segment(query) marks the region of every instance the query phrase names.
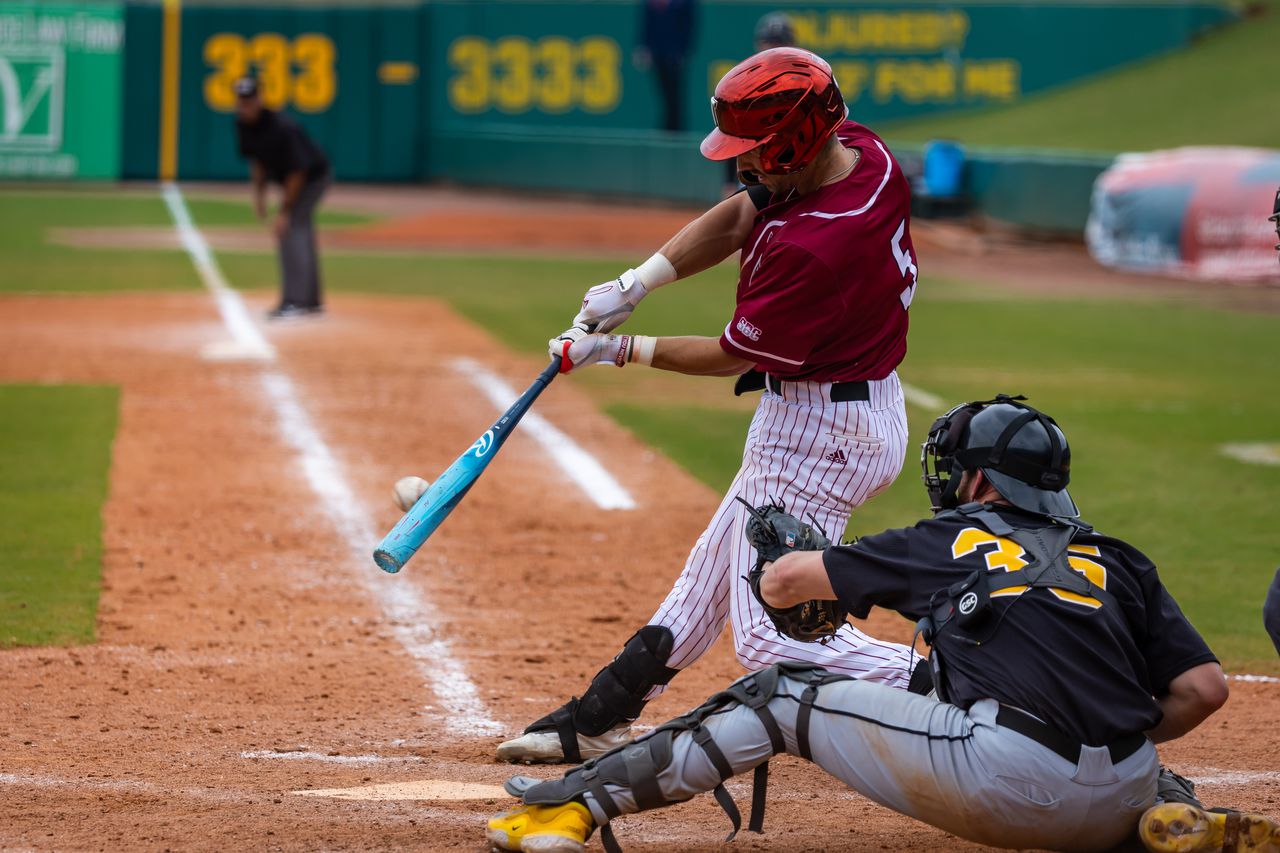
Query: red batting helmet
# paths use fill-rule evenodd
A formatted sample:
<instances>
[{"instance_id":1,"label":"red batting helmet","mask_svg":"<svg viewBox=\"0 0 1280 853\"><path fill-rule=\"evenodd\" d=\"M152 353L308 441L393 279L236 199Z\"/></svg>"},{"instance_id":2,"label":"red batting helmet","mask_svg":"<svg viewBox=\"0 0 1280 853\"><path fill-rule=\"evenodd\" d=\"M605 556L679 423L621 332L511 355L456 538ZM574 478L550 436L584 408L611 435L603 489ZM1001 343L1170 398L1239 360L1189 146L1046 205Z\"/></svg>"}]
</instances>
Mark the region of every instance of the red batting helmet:
<instances>
[{"instance_id":1,"label":"red batting helmet","mask_svg":"<svg viewBox=\"0 0 1280 853\"><path fill-rule=\"evenodd\" d=\"M815 54L799 48L783 47L760 52L731 69L718 84L711 102L716 128L703 141L700 148L703 155L712 160L725 160L759 147L762 171L771 175L786 175L802 170L815 158L826 141L847 116L847 110L829 64Z\"/></svg>"}]
</instances>

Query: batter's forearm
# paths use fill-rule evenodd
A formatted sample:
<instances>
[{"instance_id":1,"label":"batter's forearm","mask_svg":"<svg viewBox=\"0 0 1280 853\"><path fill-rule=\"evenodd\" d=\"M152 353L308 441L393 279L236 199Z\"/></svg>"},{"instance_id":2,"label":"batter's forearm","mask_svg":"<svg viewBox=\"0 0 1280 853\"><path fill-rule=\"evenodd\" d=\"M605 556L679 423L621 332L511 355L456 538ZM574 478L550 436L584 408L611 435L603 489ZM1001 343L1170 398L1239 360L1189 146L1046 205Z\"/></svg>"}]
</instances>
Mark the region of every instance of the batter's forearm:
<instances>
[{"instance_id":1,"label":"batter's forearm","mask_svg":"<svg viewBox=\"0 0 1280 853\"><path fill-rule=\"evenodd\" d=\"M730 355L720 347L718 339L707 337L683 336L679 337L660 337L655 339L651 365L659 369L691 375L712 376L734 376L742 374L752 367L752 363Z\"/></svg>"},{"instance_id":2,"label":"batter's forearm","mask_svg":"<svg viewBox=\"0 0 1280 853\"><path fill-rule=\"evenodd\" d=\"M688 224L664 245L660 251L671 263L680 278L688 277L716 265L741 248L752 230L756 209L746 192L740 192L721 202Z\"/></svg>"}]
</instances>

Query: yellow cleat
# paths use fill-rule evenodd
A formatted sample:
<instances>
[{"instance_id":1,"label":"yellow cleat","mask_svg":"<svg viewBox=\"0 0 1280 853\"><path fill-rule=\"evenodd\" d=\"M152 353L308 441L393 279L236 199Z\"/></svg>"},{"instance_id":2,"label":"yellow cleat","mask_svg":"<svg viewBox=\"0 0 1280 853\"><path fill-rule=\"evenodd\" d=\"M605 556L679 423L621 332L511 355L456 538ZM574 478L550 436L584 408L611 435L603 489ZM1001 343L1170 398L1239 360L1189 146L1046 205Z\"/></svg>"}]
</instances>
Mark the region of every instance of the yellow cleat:
<instances>
[{"instance_id":1,"label":"yellow cleat","mask_svg":"<svg viewBox=\"0 0 1280 853\"><path fill-rule=\"evenodd\" d=\"M1139 832L1144 845L1153 853L1242 853L1247 850L1256 853L1280 853L1280 824L1262 816L1237 812L1208 811L1191 805L1169 802L1157 805L1147 810L1140 821Z\"/></svg>"},{"instance_id":2,"label":"yellow cleat","mask_svg":"<svg viewBox=\"0 0 1280 853\"><path fill-rule=\"evenodd\" d=\"M575 801L563 805L545 806L522 806L494 817L488 821L487 837L496 849L529 853L583 853L587 838L595 826L587 806Z\"/></svg>"}]
</instances>

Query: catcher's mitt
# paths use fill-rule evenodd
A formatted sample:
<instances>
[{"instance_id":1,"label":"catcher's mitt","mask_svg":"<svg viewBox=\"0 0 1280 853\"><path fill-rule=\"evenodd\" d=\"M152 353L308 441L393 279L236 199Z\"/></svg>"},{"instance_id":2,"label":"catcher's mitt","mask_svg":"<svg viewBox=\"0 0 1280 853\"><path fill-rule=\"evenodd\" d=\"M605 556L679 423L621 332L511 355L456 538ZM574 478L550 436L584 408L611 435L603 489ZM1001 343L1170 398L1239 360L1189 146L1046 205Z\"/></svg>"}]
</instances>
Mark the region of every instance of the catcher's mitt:
<instances>
[{"instance_id":1,"label":"catcher's mitt","mask_svg":"<svg viewBox=\"0 0 1280 853\"><path fill-rule=\"evenodd\" d=\"M831 544L823 531L788 514L780 504L771 503L755 508L742 499L737 498L750 512L745 531L746 538L757 552L757 561L746 577L756 599L760 602L780 633L805 642L826 642L833 638L837 630L846 621L847 612L838 601L815 599L782 609L771 606L761 596L760 587L765 565L792 551L823 550Z\"/></svg>"}]
</instances>

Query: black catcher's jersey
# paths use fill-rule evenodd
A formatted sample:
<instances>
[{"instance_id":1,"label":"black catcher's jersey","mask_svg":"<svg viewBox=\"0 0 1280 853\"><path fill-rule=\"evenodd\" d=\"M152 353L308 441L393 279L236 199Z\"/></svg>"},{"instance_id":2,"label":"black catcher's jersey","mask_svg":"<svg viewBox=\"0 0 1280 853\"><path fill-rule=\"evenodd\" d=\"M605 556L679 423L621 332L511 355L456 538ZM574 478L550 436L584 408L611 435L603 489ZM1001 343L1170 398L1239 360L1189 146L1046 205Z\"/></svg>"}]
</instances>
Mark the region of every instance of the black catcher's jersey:
<instances>
[{"instance_id":1,"label":"black catcher's jersey","mask_svg":"<svg viewBox=\"0 0 1280 853\"><path fill-rule=\"evenodd\" d=\"M1057 589L1016 587L992 593L992 615L979 630L963 634L977 643L958 638L954 620L940 631L935 643L941 654L951 701L965 708L981 698L992 698L1032 713L1085 744L1102 745L1155 726L1163 716L1153 696L1164 696L1171 680L1189 668L1217 659L1162 584L1150 559L1126 543L1100 534L1081 532L1074 537L1068 551L1069 564L1103 591L1095 597ZM915 621L927 614L933 593L962 580L978 568L1014 571L1027 564L1022 547L985 529L977 520L952 512L905 527L862 538L857 544L827 548L823 559L835 594L855 617L864 618L872 605L890 608ZM1014 527L1044 527L1046 520L1007 507L991 507Z\"/></svg>"},{"instance_id":2,"label":"black catcher's jersey","mask_svg":"<svg viewBox=\"0 0 1280 853\"><path fill-rule=\"evenodd\" d=\"M319 178L329 171L329 162L324 152L291 117L263 108L257 123L250 125L237 121L239 153L242 158L258 161L264 169L268 180L283 185L290 172L303 171L307 180Z\"/></svg>"}]
</instances>

